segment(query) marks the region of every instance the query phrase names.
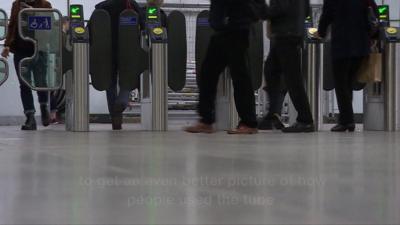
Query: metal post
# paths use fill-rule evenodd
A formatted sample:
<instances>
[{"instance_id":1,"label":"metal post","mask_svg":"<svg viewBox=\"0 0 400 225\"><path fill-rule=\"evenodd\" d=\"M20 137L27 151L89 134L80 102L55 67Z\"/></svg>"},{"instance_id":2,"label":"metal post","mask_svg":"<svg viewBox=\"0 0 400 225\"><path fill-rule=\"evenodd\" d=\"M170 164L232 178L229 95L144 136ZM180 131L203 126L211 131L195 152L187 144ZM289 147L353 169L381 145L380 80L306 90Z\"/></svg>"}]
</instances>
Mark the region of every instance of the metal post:
<instances>
[{"instance_id":1,"label":"metal post","mask_svg":"<svg viewBox=\"0 0 400 225\"><path fill-rule=\"evenodd\" d=\"M306 83L307 90L307 94L309 99L312 115L313 113L313 118L316 130L320 130L323 124L322 105L322 99L321 99L323 91L323 47L322 43L313 42L307 44L308 61L307 62L307 85Z\"/></svg>"},{"instance_id":2,"label":"metal post","mask_svg":"<svg viewBox=\"0 0 400 225\"><path fill-rule=\"evenodd\" d=\"M73 71L72 76L68 77L67 85L66 89L67 93L66 127L68 131L79 132L89 132L89 82L88 78L89 70L88 66L89 62L89 56L88 52L89 48L87 43L73 43Z\"/></svg>"},{"instance_id":3,"label":"metal post","mask_svg":"<svg viewBox=\"0 0 400 225\"><path fill-rule=\"evenodd\" d=\"M384 77L385 89L384 87L385 93L385 105L384 103L385 111L385 130L391 132L396 131L398 122L396 116L397 118L397 97L396 88L397 84L396 69L396 43L391 42L386 44L385 49L385 66Z\"/></svg>"},{"instance_id":4,"label":"metal post","mask_svg":"<svg viewBox=\"0 0 400 225\"><path fill-rule=\"evenodd\" d=\"M168 131L168 82L167 67L168 63L167 52L167 43L153 43L149 46L150 52L150 56L151 66L150 71L146 71L141 78L141 125L144 130L153 131Z\"/></svg>"},{"instance_id":5,"label":"metal post","mask_svg":"<svg viewBox=\"0 0 400 225\"><path fill-rule=\"evenodd\" d=\"M151 47L152 70L151 73L151 87L152 109L152 131L166 131L168 128L168 79L167 74L168 68L167 43L153 43Z\"/></svg>"},{"instance_id":6,"label":"metal post","mask_svg":"<svg viewBox=\"0 0 400 225\"><path fill-rule=\"evenodd\" d=\"M70 10L71 20L71 35L73 55L73 64L72 75L67 79L66 92L67 98L66 121L66 128L68 131L79 132L89 132L89 52L89 36L87 31L84 27L83 5L73 5Z\"/></svg>"}]
</instances>

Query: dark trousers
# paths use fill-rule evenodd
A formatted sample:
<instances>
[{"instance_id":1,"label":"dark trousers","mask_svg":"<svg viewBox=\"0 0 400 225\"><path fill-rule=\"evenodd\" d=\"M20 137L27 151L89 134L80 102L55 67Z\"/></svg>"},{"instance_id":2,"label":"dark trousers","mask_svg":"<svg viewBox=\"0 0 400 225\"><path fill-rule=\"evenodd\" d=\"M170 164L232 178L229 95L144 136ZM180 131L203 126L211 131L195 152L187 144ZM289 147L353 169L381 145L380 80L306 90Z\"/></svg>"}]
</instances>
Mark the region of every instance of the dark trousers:
<instances>
[{"instance_id":1,"label":"dark trousers","mask_svg":"<svg viewBox=\"0 0 400 225\"><path fill-rule=\"evenodd\" d=\"M14 63L16 72L18 76L20 87L20 93L23 106L25 114L35 113L34 99L33 98L32 90L22 81L21 76L19 69L19 64L22 59L33 56L33 53L27 52L18 52L14 54ZM33 75L35 84L40 86L45 85L43 80L45 76L43 68L37 67L30 67L30 73ZM39 91L37 92L39 103L42 105L47 105L49 98L49 93L46 91ZM27 82L31 82L32 78L30 77L24 77Z\"/></svg>"},{"instance_id":2,"label":"dark trousers","mask_svg":"<svg viewBox=\"0 0 400 225\"><path fill-rule=\"evenodd\" d=\"M284 100L287 93L286 85L284 83L282 73L282 68L281 68L277 57L271 57L274 55L269 54L265 63L264 69L264 73L266 84L265 89L268 95L269 99L269 105L267 117L276 114L281 115L282 111L283 105ZM272 48L273 43L272 41L271 46Z\"/></svg>"},{"instance_id":3,"label":"dark trousers","mask_svg":"<svg viewBox=\"0 0 400 225\"><path fill-rule=\"evenodd\" d=\"M252 127L257 127L255 108L255 98L248 66L249 31L244 30L220 32L213 35L210 41L206 57L202 66L200 74L200 79L199 83L200 93L198 111L201 117L201 122L212 125L215 121L215 103L219 78L222 72L228 67L233 81L235 104L242 124Z\"/></svg>"},{"instance_id":4,"label":"dark trousers","mask_svg":"<svg viewBox=\"0 0 400 225\"><path fill-rule=\"evenodd\" d=\"M353 100L353 88L356 77L356 74L361 65L362 61L362 57L355 57L357 58L338 59L334 59L333 62L334 79L335 85L335 90L337 98L338 105L340 113L339 120L339 124L345 125L354 123L354 115L352 102Z\"/></svg>"},{"instance_id":5,"label":"dark trousers","mask_svg":"<svg viewBox=\"0 0 400 225\"><path fill-rule=\"evenodd\" d=\"M131 91L120 89L118 83L118 72L114 72L111 85L106 92L109 112L111 116L115 113L122 113L123 110L125 110L129 102L130 92ZM117 107L118 112L114 111L116 110L116 106L119 106Z\"/></svg>"},{"instance_id":6,"label":"dark trousers","mask_svg":"<svg viewBox=\"0 0 400 225\"><path fill-rule=\"evenodd\" d=\"M274 61L282 70L282 74L290 97L298 113L297 121L308 124L313 123L313 119L308 98L306 92L305 87L305 83L304 78L302 74L301 63L301 49L303 41L301 38L278 38L273 40L274 43L271 45L270 56Z\"/></svg>"}]
</instances>

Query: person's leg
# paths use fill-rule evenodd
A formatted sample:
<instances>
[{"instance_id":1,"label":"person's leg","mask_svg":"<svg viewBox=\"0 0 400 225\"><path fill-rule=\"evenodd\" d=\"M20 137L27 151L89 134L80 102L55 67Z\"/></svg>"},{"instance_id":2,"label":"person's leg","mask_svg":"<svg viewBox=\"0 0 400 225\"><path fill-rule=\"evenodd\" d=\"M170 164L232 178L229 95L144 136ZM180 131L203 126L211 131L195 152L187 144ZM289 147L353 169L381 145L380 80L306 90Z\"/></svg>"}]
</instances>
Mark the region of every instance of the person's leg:
<instances>
[{"instance_id":1,"label":"person's leg","mask_svg":"<svg viewBox=\"0 0 400 225\"><path fill-rule=\"evenodd\" d=\"M56 124L58 123L57 118L57 104L58 104L57 100L57 95L58 91L54 91L50 92L50 119L52 124Z\"/></svg>"},{"instance_id":2,"label":"person's leg","mask_svg":"<svg viewBox=\"0 0 400 225\"><path fill-rule=\"evenodd\" d=\"M234 93L234 97L237 111L241 120L240 124L241 123L248 127L253 128L257 128L257 123L255 109L255 97L251 79L248 66L249 64L248 54L249 40L249 32L235 32L229 37L230 41L227 42L232 46L228 50L229 54L228 59L228 63L230 70L231 77L233 81Z\"/></svg>"},{"instance_id":3,"label":"person's leg","mask_svg":"<svg viewBox=\"0 0 400 225\"><path fill-rule=\"evenodd\" d=\"M119 94L118 87L118 72L114 72L112 78L111 84L107 91L106 90L108 106L112 124L112 129L115 130L121 130L122 128L123 115L122 114L125 109L125 106L119 104L118 101Z\"/></svg>"},{"instance_id":4,"label":"person's leg","mask_svg":"<svg viewBox=\"0 0 400 225\"><path fill-rule=\"evenodd\" d=\"M38 87L44 87L48 88L49 87L53 88L53 86L54 84L49 85L48 81L47 68L48 64L47 63L48 57L47 53L43 52L44 51L39 51L34 62L34 65L32 65L32 69L35 85Z\"/></svg>"},{"instance_id":5,"label":"person's leg","mask_svg":"<svg viewBox=\"0 0 400 225\"><path fill-rule=\"evenodd\" d=\"M199 83L199 99L198 112L201 118L201 123L212 125L215 121L215 103L216 99L217 89L219 78L221 74L227 66L227 54L225 46L226 36L227 35L217 34L211 38L210 42L205 59L200 72Z\"/></svg>"},{"instance_id":6,"label":"person's leg","mask_svg":"<svg viewBox=\"0 0 400 225\"><path fill-rule=\"evenodd\" d=\"M115 101L115 105L119 107L114 107L114 109L122 113L126 109L128 105L131 92L132 91L121 89L120 89L117 97Z\"/></svg>"},{"instance_id":7,"label":"person's leg","mask_svg":"<svg viewBox=\"0 0 400 225\"><path fill-rule=\"evenodd\" d=\"M38 91L37 93L39 102L40 104L41 118L43 127L44 126L49 126L51 121L50 119L49 100L49 92L45 91Z\"/></svg>"},{"instance_id":8,"label":"person's leg","mask_svg":"<svg viewBox=\"0 0 400 225\"><path fill-rule=\"evenodd\" d=\"M284 79L286 85L291 99L298 113L297 121L304 124L313 124L313 119L308 98L306 93L305 86L305 82L301 71L301 39L297 40L281 40L277 41L277 52L279 59L280 64L283 71Z\"/></svg>"},{"instance_id":9,"label":"person's leg","mask_svg":"<svg viewBox=\"0 0 400 225\"><path fill-rule=\"evenodd\" d=\"M282 70L280 67L275 48L271 44L270 54L269 54L265 63L264 74L266 82L266 91L269 98L269 102L268 115L275 115L273 114L281 115L284 99L286 95L286 91L283 87L281 75L282 75Z\"/></svg>"},{"instance_id":10,"label":"person's leg","mask_svg":"<svg viewBox=\"0 0 400 225\"><path fill-rule=\"evenodd\" d=\"M111 116L114 114L114 107L118 94L118 89L117 74L115 71L112 75L111 85L110 86L106 91L107 101L108 105L108 109Z\"/></svg>"},{"instance_id":11,"label":"person's leg","mask_svg":"<svg viewBox=\"0 0 400 225\"><path fill-rule=\"evenodd\" d=\"M215 121L215 105L217 90L218 83L220 75L223 72L227 65L227 54L225 44L226 38L222 33L217 33L212 36L209 44L206 56L201 68L199 76L199 96L198 113L200 117L200 121L195 125L184 128L185 132L196 133L213 133L214 131L212 125Z\"/></svg>"},{"instance_id":12,"label":"person's leg","mask_svg":"<svg viewBox=\"0 0 400 225\"><path fill-rule=\"evenodd\" d=\"M17 53L15 54L14 55L14 62L16 73L17 73L20 87L20 93L21 99L23 106L25 116L26 115L27 119L25 123L22 127L22 130L36 130L36 122L34 117L35 113L34 101L33 99L32 90L24 83L20 77L19 63L23 58L27 57L25 54Z\"/></svg>"},{"instance_id":13,"label":"person's leg","mask_svg":"<svg viewBox=\"0 0 400 225\"><path fill-rule=\"evenodd\" d=\"M42 52L38 52L37 59L32 67L32 71L34 79L35 85L38 87L48 87L47 78L47 57L46 53ZM49 92L45 91L37 91L38 99L38 100L40 104L41 118L43 126L47 126L50 125L50 120L49 99Z\"/></svg>"},{"instance_id":14,"label":"person's leg","mask_svg":"<svg viewBox=\"0 0 400 225\"><path fill-rule=\"evenodd\" d=\"M337 100L339 110L340 114L339 115L339 119L338 123L341 125L345 125L349 124L354 123L353 113L352 100L352 92L353 94L352 83L350 86L349 83L351 83L350 72L351 65L350 60L346 59L337 59L333 61L334 79L335 85L335 89Z\"/></svg>"},{"instance_id":15,"label":"person's leg","mask_svg":"<svg viewBox=\"0 0 400 225\"><path fill-rule=\"evenodd\" d=\"M271 46L269 54L265 63L264 72L265 79L266 83L265 92L266 90L269 100L269 104L267 108L268 113L259 121L258 127L260 130L264 130L281 129L285 127L281 120L281 116L283 104L286 95L286 91L283 87L282 76L282 72L276 52L276 49L273 44L275 42L271 42Z\"/></svg>"}]
</instances>

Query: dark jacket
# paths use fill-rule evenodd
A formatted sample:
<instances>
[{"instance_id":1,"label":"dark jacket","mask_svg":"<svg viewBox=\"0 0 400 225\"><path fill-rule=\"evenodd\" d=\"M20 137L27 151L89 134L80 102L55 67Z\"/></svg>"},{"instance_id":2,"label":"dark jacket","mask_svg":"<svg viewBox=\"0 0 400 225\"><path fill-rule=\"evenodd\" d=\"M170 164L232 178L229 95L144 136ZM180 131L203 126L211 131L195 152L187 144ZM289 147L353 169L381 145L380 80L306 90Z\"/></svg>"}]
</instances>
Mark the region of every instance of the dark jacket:
<instances>
[{"instance_id":1,"label":"dark jacket","mask_svg":"<svg viewBox=\"0 0 400 225\"><path fill-rule=\"evenodd\" d=\"M22 40L19 35L18 26L18 17L19 13L22 9L19 0L17 0L13 2L11 12L10 21L8 25L8 33L5 42L5 46L10 48L10 51L14 53L18 51L31 52L33 53L34 49L33 43ZM52 8L52 6L49 2L42 0L36 0L34 3L30 4L33 8Z\"/></svg>"},{"instance_id":2,"label":"dark jacket","mask_svg":"<svg viewBox=\"0 0 400 225\"><path fill-rule=\"evenodd\" d=\"M319 33L321 37L325 37L327 34L328 27L331 26L332 57L335 59L358 57L368 56L370 50L369 25L368 18L368 7L367 0L324 0L323 12L320 19L319 28Z\"/></svg>"},{"instance_id":3,"label":"dark jacket","mask_svg":"<svg viewBox=\"0 0 400 225\"><path fill-rule=\"evenodd\" d=\"M210 15L209 19L210 25L214 30L218 31L241 30L246 29L250 29L251 24L256 21L256 16L252 9L251 0L211 0Z\"/></svg>"},{"instance_id":4,"label":"dark jacket","mask_svg":"<svg viewBox=\"0 0 400 225\"><path fill-rule=\"evenodd\" d=\"M310 0L271 0L269 5L266 8L264 14L264 19L270 20L271 24L271 38L279 38L296 37L300 38L304 37L304 25L306 17L310 14Z\"/></svg>"}]
</instances>

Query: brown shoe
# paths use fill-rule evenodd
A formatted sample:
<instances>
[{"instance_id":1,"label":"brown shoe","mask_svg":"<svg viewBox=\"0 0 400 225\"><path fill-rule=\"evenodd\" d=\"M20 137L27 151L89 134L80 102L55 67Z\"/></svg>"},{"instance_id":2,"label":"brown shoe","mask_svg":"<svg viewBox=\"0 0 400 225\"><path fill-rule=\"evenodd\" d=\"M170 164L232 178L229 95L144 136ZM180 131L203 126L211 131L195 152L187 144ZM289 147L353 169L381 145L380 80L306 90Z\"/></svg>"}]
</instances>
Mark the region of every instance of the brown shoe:
<instances>
[{"instance_id":1,"label":"brown shoe","mask_svg":"<svg viewBox=\"0 0 400 225\"><path fill-rule=\"evenodd\" d=\"M198 123L192 126L186 127L185 126L184 131L188 132L189 133L206 133L208 134L215 133L215 131L212 125L210 125L200 122L198 122Z\"/></svg>"},{"instance_id":2,"label":"brown shoe","mask_svg":"<svg viewBox=\"0 0 400 225\"><path fill-rule=\"evenodd\" d=\"M258 133L258 129L256 128L252 128L242 124L240 124L236 129L228 130L227 133L230 134L236 134L240 135L245 134L254 134Z\"/></svg>"}]
</instances>

